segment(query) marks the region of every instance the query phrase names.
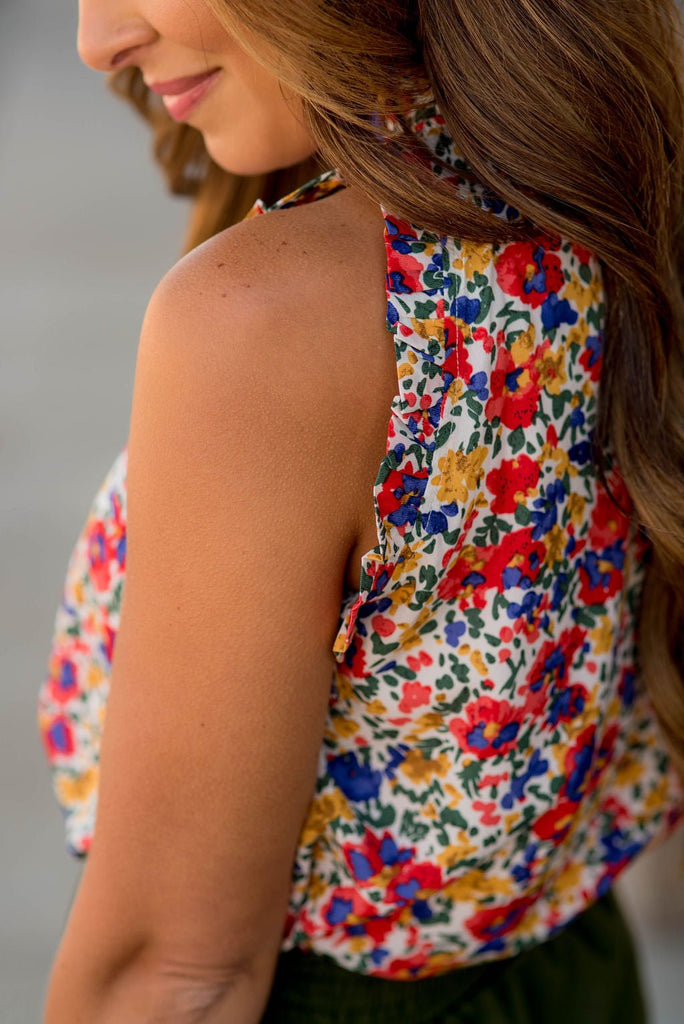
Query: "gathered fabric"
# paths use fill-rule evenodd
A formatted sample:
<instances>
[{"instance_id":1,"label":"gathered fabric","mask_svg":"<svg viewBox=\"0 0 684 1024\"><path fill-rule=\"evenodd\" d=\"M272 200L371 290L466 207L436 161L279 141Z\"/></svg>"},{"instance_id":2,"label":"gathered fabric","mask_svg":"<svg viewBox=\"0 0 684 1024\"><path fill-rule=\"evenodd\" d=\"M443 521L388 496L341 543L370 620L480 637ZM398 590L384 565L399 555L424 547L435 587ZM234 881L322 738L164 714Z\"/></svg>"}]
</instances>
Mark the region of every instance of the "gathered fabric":
<instances>
[{"instance_id":1,"label":"gathered fabric","mask_svg":"<svg viewBox=\"0 0 684 1024\"><path fill-rule=\"evenodd\" d=\"M345 592L334 644L335 667L317 782L297 851L283 948L321 953L349 971L390 979L420 979L521 953L554 936L607 891L616 877L643 849L667 835L681 819L684 798L643 685L638 663L637 622L649 545L639 530L618 468L609 457L605 482L596 471L594 435L601 374L605 300L600 264L589 251L567 239L539 231L531 240L483 244L428 232L384 209L387 264L387 330L396 357L397 392L388 411L387 444L373 490L378 543L363 555L359 587ZM126 450L106 477L73 553L57 618L49 671L39 696L39 721L71 853L86 855L96 820L98 758L125 570ZM455 149L436 106L413 109L407 123L428 146L435 172L469 201L511 220L519 213L477 184ZM275 208L319 201L345 186L341 174L332 170L276 204Z\"/></svg>"}]
</instances>

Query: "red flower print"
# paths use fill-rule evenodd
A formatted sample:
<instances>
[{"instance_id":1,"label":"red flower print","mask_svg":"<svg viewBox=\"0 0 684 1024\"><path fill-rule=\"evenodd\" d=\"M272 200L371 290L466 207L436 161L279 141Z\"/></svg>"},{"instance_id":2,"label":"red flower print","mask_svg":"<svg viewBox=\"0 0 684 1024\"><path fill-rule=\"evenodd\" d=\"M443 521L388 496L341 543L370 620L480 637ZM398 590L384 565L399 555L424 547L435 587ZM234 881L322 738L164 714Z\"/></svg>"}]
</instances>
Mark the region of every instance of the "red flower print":
<instances>
[{"instance_id":1,"label":"red flower print","mask_svg":"<svg viewBox=\"0 0 684 1024\"><path fill-rule=\"evenodd\" d=\"M546 549L542 542L533 540L533 526L503 534L499 543L478 548L466 546L461 555L449 569L438 585L438 597L443 600L461 599L465 602L470 599L476 604L477 591L485 591L496 588L501 593L510 585L530 585L534 583L543 565Z\"/></svg>"},{"instance_id":2,"label":"red flower print","mask_svg":"<svg viewBox=\"0 0 684 1024\"><path fill-rule=\"evenodd\" d=\"M407 526L416 523L417 510L424 493L427 481L428 468L414 469L410 459L399 469L391 470L379 489L377 497L378 510L382 519L386 519L399 528L399 532L403 534Z\"/></svg>"},{"instance_id":3,"label":"red flower print","mask_svg":"<svg viewBox=\"0 0 684 1024\"><path fill-rule=\"evenodd\" d=\"M430 949L432 949L432 944L424 944L425 951L416 953L409 957L393 959L386 968L374 971L374 974L378 977L394 979L410 979L415 977L420 974L421 977L427 976L423 970L428 963L428 954Z\"/></svg>"},{"instance_id":4,"label":"red flower print","mask_svg":"<svg viewBox=\"0 0 684 1024\"><path fill-rule=\"evenodd\" d=\"M112 571L119 573L125 570L126 542L126 534L125 525L120 518L122 514L119 501L113 503L115 518L110 520L92 519L86 526L85 535L89 564L89 575L96 590L101 593L107 591L111 584Z\"/></svg>"},{"instance_id":5,"label":"red flower print","mask_svg":"<svg viewBox=\"0 0 684 1024\"><path fill-rule=\"evenodd\" d=\"M485 406L485 415L489 421L499 416L503 425L511 429L529 426L533 421L538 406L540 391L539 382L539 371L535 363L536 351L526 363L517 366L508 348L500 347L497 353L497 361L490 377L491 395Z\"/></svg>"},{"instance_id":6,"label":"red flower print","mask_svg":"<svg viewBox=\"0 0 684 1024\"><path fill-rule=\"evenodd\" d=\"M625 553L622 539L618 539L601 551L589 550L585 553L579 569L581 584L579 592L579 600L587 605L596 604L600 605L622 590L624 578L622 569L624 564Z\"/></svg>"},{"instance_id":7,"label":"red flower print","mask_svg":"<svg viewBox=\"0 0 684 1024\"><path fill-rule=\"evenodd\" d=\"M466 927L479 939L486 942L493 941L515 928L519 923L528 908L535 901L533 896L516 899L510 903L501 906L488 908L479 911L465 921Z\"/></svg>"},{"instance_id":8,"label":"red flower print","mask_svg":"<svg viewBox=\"0 0 684 1024\"><path fill-rule=\"evenodd\" d=\"M553 691L550 701L550 705L546 719L547 724L554 727L560 722L569 722L578 717L584 709L589 695L587 689L581 684L573 684ZM590 669L587 662L587 669L593 673L595 669Z\"/></svg>"},{"instance_id":9,"label":"red flower print","mask_svg":"<svg viewBox=\"0 0 684 1024\"><path fill-rule=\"evenodd\" d=\"M501 820L501 815L495 813L497 806L496 801L488 801L474 800L472 805L474 810L480 814L479 823L486 826L496 826Z\"/></svg>"},{"instance_id":10,"label":"red flower print","mask_svg":"<svg viewBox=\"0 0 684 1024\"><path fill-rule=\"evenodd\" d=\"M515 708L506 701L484 696L467 705L465 709L466 719L456 718L449 723L449 728L462 750L475 755L479 758L491 757L507 753L515 744L521 724L521 709Z\"/></svg>"},{"instance_id":11,"label":"red flower print","mask_svg":"<svg viewBox=\"0 0 684 1024\"><path fill-rule=\"evenodd\" d=\"M420 290L421 286L420 278L423 268L421 263L414 257L408 253L400 252L393 246L388 249L388 276L392 286L392 290L399 293L407 293Z\"/></svg>"},{"instance_id":12,"label":"red flower print","mask_svg":"<svg viewBox=\"0 0 684 1024\"><path fill-rule=\"evenodd\" d=\"M469 381L473 373L473 369L468 357L469 353L465 343L464 332L452 317L445 317L444 321L445 337L445 357L442 368L444 373L449 374L451 379L459 379Z\"/></svg>"},{"instance_id":13,"label":"red flower print","mask_svg":"<svg viewBox=\"0 0 684 1024\"><path fill-rule=\"evenodd\" d=\"M59 704L67 704L78 691L77 669L71 658L66 653L54 655L50 662L49 694Z\"/></svg>"},{"instance_id":14,"label":"red flower print","mask_svg":"<svg viewBox=\"0 0 684 1024\"><path fill-rule=\"evenodd\" d=\"M541 840L552 840L554 845L558 845L563 841L571 826L579 804L575 801L565 800L542 815L533 825L533 831Z\"/></svg>"},{"instance_id":15,"label":"red flower print","mask_svg":"<svg viewBox=\"0 0 684 1024\"><path fill-rule=\"evenodd\" d=\"M405 863L410 861L415 851L413 847L399 848L390 832L385 831L381 837L366 828L363 840L360 844L344 843L343 850L345 859L356 882L362 885L371 884L378 874L388 869L398 872Z\"/></svg>"},{"instance_id":16,"label":"red flower print","mask_svg":"<svg viewBox=\"0 0 684 1024\"><path fill-rule=\"evenodd\" d=\"M501 782L508 781L510 774L507 770L503 772L487 774L481 777L478 783L478 788L481 789L500 785Z\"/></svg>"},{"instance_id":17,"label":"red flower print","mask_svg":"<svg viewBox=\"0 0 684 1024\"><path fill-rule=\"evenodd\" d=\"M387 889L387 901L404 904L411 903L417 900L424 901L427 897L440 889L443 883L441 867L433 863L426 862L417 864L408 863L403 865L400 871L392 880Z\"/></svg>"},{"instance_id":18,"label":"red flower print","mask_svg":"<svg viewBox=\"0 0 684 1024\"><path fill-rule=\"evenodd\" d=\"M433 657L425 650L421 650L418 655L411 655L407 656L407 665L415 672L419 672L422 666L429 666L433 664Z\"/></svg>"},{"instance_id":19,"label":"red flower print","mask_svg":"<svg viewBox=\"0 0 684 1024\"><path fill-rule=\"evenodd\" d=\"M592 547L599 550L608 547L617 539L625 538L629 534L630 520L627 514L620 509L608 493L605 487L599 483L597 489L596 502L592 510L589 533L589 542ZM616 495L623 508L629 512L631 504L626 494L621 494L619 490Z\"/></svg>"},{"instance_id":20,"label":"red flower print","mask_svg":"<svg viewBox=\"0 0 684 1024\"><path fill-rule=\"evenodd\" d=\"M108 540L104 524L98 520L94 520L90 525L87 538L90 567L90 575L95 589L100 592L107 590L110 584L111 570L110 566L111 554L108 544Z\"/></svg>"},{"instance_id":21,"label":"red flower print","mask_svg":"<svg viewBox=\"0 0 684 1024\"><path fill-rule=\"evenodd\" d=\"M389 617L378 614L371 618L371 627L377 634L383 637L389 636L396 631L396 625Z\"/></svg>"},{"instance_id":22,"label":"red flower print","mask_svg":"<svg viewBox=\"0 0 684 1024\"><path fill-rule=\"evenodd\" d=\"M73 730L69 719L63 715L56 715L50 719L42 734L48 758L51 761L61 756L68 756L74 753L75 747Z\"/></svg>"},{"instance_id":23,"label":"red flower print","mask_svg":"<svg viewBox=\"0 0 684 1024\"><path fill-rule=\"evenodd\" d=\"M574 660L574 655L584 644L586 637L586 630L579 626L573 626L563 631L557 640L549 640L544 643L527 675L526 687L533 691L550 687L561 688L565 686Z\"/></svg>"},{"instance_id":24,"label":"red flower print","mask_svg":"<svg viewBox=\"0 0 684 1024\"><path fill-rule=\"evenodd\" d=\"M478 326L472 333L473 339L481 344L486 354L490 353L494 345L494 339L483 326Z\"/></svg>"},{"instance_id":25,"label":"red flower print","mask_svg":"<svg viewBox=\"0 0 684 1024\"><path fill-rule=\"evenodd\" d=\"M495 587L501 592L510 584L509 576L514 575L516 584L520 585L521 581L535 582L543 563L546 550L544 543L533 540L533 527L506 533L498 543L481 548L480 552L485 561L485 577L487 589Z\"/></svg>"},{"instance_id":26,"label":"red flower print","mask_svg":"<svg viewBox=\"0 0 684 1024\"><path fill-rule=\"evenodd\" d=\"M321 913L328 926L328 931L331 932L342 926L347 935L362 935L367 934L368 919L374 919L375 938L381 941L387 931L391 930L392 922L386 919L377 917L377 908L365 899L354 887L336 887L323 907Z\"/></svg>"},{"instance_id":27,"label":"red flower print","mask_svg":"<svg viewBox=\"0 0 684 1024\"><path fill-rule=\"evenodd\" d=\"M620 730L618 724L612 723L602 736L598 737L596 726L587 726L578 737L574 747L569 750L565 759L565 782L562 790L563 794L571 800L577 802L593 792L601 780L605 768L612 762L615 745Z\"/></svg>"},{"instance_id":28,"label":"red flower print","mask_svg":"<svg viewBox=\"0 0 684 1024\"><path fill-rule=\"evenodd\" d=\"M398 706L399 710L403 713L407 713L416 708L430 704L431 694L431 687L420 683L416 681L408 681L403 684L402 691L402 698Z\"/></svg>"},{"instance_id":29,"label":"red flower print","mask_svg":"<svg viewBox=\"0 0 684 1024\"><path fill-rule=\"evenodd\" d=\"M543 303L551 292L557 292L563 287L565 280L559 256L533 241L520 241L507 245L496 262L496 277L500 288L507 294L518 298L535 309Z\"/></svg>"},{"instance_id":30,"label":"red flower print","mask_svg":"<svg viewBox=\"0 0 684 1024\"><path fill-rule=\"evenodd\" d=\"M366 651L358 636L355 632L345 654L344 660L340 665L340 672L347 676L355 678L364 678L367 672L366 659ZM348 632L353 629L356 619L358 609L355 605L356 611L352 607L348 627ZM363 598L359 597L357 604L360 607Z\"/></svg>"},{"instance_id":31,"label":"red flower print","mask_svg":"<svg viewBox=\"0 0 684 1024\"><path fill-rule=\"evenodd\" d=\"M586 338L585 346L579 358L579 363L587 373L591 381L598 381L601 375L602 364L603 360L602 355L602 343L600 335L591 335Z\"/></svg>"},{"instance_id":32,"label":"red flower print","mask_svg":"<svg viewBox=\"0 0 684 1024\"><path fill-rule=\"evenodd\" d=\"M111 665L116 637L116 632L106 621L103 626L102 651L109 665Z\"/></svg>"},{"instance_id":33,"label":"red flower print","mask_svg":"<svg viewBox=\"0 0 684 1024\"><path fill-rule=\"evenodd\" d=\"M362 933L372 940L375 945L381 944L392 930L397 920L398 914L396 912L390 915L368 917L361 926L357 925L348 929L348 935L354 935L359 934L359 928L362 928Z\"/></svg>"},{"instance_id":34,"label":"red flower print","mask_svg":"<svg viewBox=\"0 0 684 1024\"><path fill-rule=\"evenodd\" d=\"M490 507L492 513L498 514L515 512L517 507L516 495L520 493L524 496L537 485L540 474L539 463L523 454L515 458L502 460L500 466L491 470L486 477L486 486L496 496Z\"/></svg>"}]
</instances>

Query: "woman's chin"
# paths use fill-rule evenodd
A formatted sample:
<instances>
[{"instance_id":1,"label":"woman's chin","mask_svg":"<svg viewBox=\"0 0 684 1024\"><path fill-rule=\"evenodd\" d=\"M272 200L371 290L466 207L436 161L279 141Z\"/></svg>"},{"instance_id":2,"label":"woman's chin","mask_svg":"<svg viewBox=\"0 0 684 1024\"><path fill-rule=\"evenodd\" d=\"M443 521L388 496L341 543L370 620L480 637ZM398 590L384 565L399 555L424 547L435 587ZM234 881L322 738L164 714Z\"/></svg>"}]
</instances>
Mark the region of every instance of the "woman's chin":
<instances>
[{"instance_id":1,"label":"woman's chin","mask_svg":"<svg viewBox=\"0 0 684 1024\"><path fill-rule=\"evenodd\" d=\"M238 144L208 133L203 133L205 146L213 161L225 171L236 175L249 177L267 174L292 166L314 155L315 147L311 144L290 147L279 145L271 147L266 145L250 146L248 142Z\"/></svg>"}]
</instances>

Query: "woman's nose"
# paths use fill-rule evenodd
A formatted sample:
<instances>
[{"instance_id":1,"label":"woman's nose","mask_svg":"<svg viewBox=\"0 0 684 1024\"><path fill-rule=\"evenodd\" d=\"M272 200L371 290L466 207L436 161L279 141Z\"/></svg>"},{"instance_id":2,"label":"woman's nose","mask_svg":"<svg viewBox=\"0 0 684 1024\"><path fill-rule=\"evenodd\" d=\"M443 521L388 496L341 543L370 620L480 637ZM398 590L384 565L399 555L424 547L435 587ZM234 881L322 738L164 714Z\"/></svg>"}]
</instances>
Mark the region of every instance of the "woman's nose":
<instances>
[{"instance_id":1,"label":"woman's nose","mask_svg":"<svg viewBox=\"0 0 684 1024\"><path fill-rule=\"evenodd\" d=\"M135 0L79 0L79 15L77 39L77 51L82 61L94 70L106 72L128 63L136 64L135 51L150 44L158 38L157 32L142 16L135 13Z\"/></svg>"}]
</instances>

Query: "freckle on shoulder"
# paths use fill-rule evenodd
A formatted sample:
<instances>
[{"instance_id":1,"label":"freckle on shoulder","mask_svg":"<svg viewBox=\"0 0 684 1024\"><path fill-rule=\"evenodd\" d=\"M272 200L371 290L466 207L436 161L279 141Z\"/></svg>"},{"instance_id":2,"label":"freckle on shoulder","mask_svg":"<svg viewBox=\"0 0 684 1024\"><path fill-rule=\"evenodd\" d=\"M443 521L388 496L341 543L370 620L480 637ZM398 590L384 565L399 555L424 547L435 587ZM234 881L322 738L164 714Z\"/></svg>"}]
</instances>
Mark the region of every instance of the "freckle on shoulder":
<instances>
[{"instance_id":1,"label":"freckle on shoulder","mask_svg":"<svg viewBox=\"0 0 684 1024\"><path fill-rule=\"evenodd\" d=\"M225 341L243 328L250 337L272 330L279 337L286 330L289 344L295 344L295 331L306 344L321 330L321 320L330 309L331 295L338 301L343 290L356 296L354 314L360 318L370 279L376 278L384 302L385 257L380 208L347 189L314 203L271 212L263 216L248 219L214 236L185 256L167 274L159 289L165 296L164 306L169 320L178 315L200 335L207 333Z\"/></svg>"}]
</instances>

